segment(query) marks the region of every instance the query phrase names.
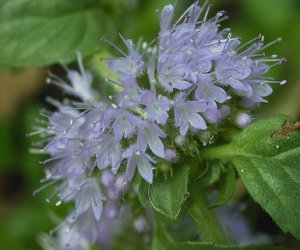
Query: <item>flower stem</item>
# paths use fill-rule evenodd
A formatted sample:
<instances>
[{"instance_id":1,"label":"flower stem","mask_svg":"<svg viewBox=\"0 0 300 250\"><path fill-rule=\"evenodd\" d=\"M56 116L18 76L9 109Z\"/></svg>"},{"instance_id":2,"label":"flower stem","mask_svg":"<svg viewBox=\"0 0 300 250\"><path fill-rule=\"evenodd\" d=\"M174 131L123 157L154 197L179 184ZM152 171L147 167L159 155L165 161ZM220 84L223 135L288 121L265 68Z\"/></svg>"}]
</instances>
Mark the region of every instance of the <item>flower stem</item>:
<instances>
[{"instance_id":1,"label":"flower stem","mask_svg":"<svg viewBox=\"0 0 300 250\"><path fill-rule=\"evenodd\" d=\"M202 160L209 159L216 159L221 158L225 159L234 154L234 153L238 153L239 150L237 149L231 148L233 147L229 144L225 144L225 145L214 147L208 148L200 151L201 158Z\"/></svg>"}]
</instances>

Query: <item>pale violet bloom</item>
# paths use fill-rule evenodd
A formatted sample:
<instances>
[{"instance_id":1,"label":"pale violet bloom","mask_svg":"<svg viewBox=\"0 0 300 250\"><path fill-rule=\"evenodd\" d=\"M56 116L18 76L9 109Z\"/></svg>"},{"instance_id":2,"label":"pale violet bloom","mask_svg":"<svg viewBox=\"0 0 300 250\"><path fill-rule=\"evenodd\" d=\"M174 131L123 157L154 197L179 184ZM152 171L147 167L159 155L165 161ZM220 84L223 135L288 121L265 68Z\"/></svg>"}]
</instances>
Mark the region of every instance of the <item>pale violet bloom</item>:
<instances>
[{"instance_id":1,"label":"pale violet bloom","mask_svg":"<svg viewBox=\"0 0 300 250\"><path fill-rule=\"evenodd\" d=\"M225 56L222 60L217 63L216 70L216 75L218 80L222 83L226 85L230 85L233 88L238 91L242 91L248 95L252 95L252 90L250 86L245 79L246 79L251 75L252 71L251 67L252 63L252 59L242 59L238 57L229 56Z\"/></svg>"},{"instance_id":2,"label":"pale violet bloom","mask_svg":"<svg viewBox=\"0 0 300 250\"><path fill-rule=\"evenodd\" d=\"M168 91L172 92L174 88L179 90L183 90L187 89L192 86L192 72L188 65L186 64L168 64L164 62L165 63L160 63L159 66L158 72L160 79L160 84L165 87Z\"/></svg>"},{"instance_id":3,"label":"pale violet bloom","mask_svg":"<svg viewBox=\"0 0 300 250\"><path fill-rule=\"evenodd\" d=\"M167 97L160 95L157 98L155 93L150 91L145 91L143 95L142 96L143 103L146 107L147 115L148 115L148 119L153 122L157 122L159 124L166 124L168 117L169 117L168 112L170 109L170 101Z\"/></svg>"},{"instance_id":4,"label":"pale violet bloom","mask_svg":"<svg viewBox=\"0 0 300 250\"><path fill-rule=\"evenodd\" d=\"M137 168L140 174L148 183L152 183L153 179L153 167L152 163L156 163L155 162L149 155L144 152L140 151L136 145L132 145L123 153L122 157L127 160L126 171L125 175L127 179L127 180L131 181L133 179L136 169Z\"/></svg>"},{"instance_id":5,"label":"pale violet bloom","mask_svg":"<svg viewBox=\"0 0 300 250\"><path fill-rule=\"evenodd\" d=\"M115 172L119 169L121 162L121 155L122 153L120 141L116 138L111 135L104 135L95 141L95 149L93 150L95 154L96 158L97 167L98 167L100 171L109 166L112 168L113 172Z\"/></svg>"},{"instance_id":6,"label":"pale violet bloom","mask_svg":"<svg viewBox=\"0 0 300 250\"><path fill-rule=\"evenodd\" d=\"M138 129L137 140L137 144L139 151L144 152L146 151L147 147L148 146L155 155L161 158L164 158L164 145L161 140L160 138L162 138L166 137L166 135L159 127L159 126L154 123L143 123Z\"/></svg>"},{"instance_id":7,"label":"pale violet bloom","mask_svg":"<svg viewBox=\"0 0 300 250\"><path fill-rule=\"evenodd\" d=\"M115 137L119 140L123 138L129 138L133 136L133 135L136 131L136 127L143 122L142 121L142 120L138 118L126 110L121 108L114 111L114 120L112 126L113 132L114 130Z\"/></svg>"},{"instance_id":8,"label":"pale violet bloom","mask_svg":"<svg viewBox=\"0 0 300 250\"><path fill-rule=\"evenodd\" d=\"M125 57L115 58L109 60L109 67L114 71L120 74L121 79L134 78L140 75L143 71L144 67L144 63L137 51L134 50L132 40L126 40L126 42L123 38L123 40L128 49L129 53L127 56L125 53Z\"/></svg>"},{"instance_id":9,"label":"pale violet bloom","mask_svg":"<svg viewBox=\"0 0 300 250\"><path fill-rule=\"evenodd\" d=\"M67 72L67 76L71 84L71 85L67 84L66 82L59 78L55 75L51 73L50 74L50 78L46 79L48 83L52 83L59 86L60 87L66 92L71 95L75 96L79 98L83 101L94 101L97 95L94 93L96 93L92 88L92 84L93 78L91 73L86 71L85 70L83 66L81 53L80 55L78 52L77 58L79 67L79 72L75 70L68 70Z\"/></svg>"},{"instance_id":10,"label":"pale violet bloom","mask_svg":"<svg viewBox=\"0 0 300 250\"><path fill-rule=\"evenodd\" d=\"M217 107L217 104L215 103L224 103L227 99L228 101L229 97L223 88L217 86L213 83L201 83L203 84L199 84L195 92L195 95L199 101L205 101L209 107Z\"/></svg>"},{"instance_id":11,"label":"pale violet bloom","mask_svg":"<svg viewBox=\"0 0 300 250\"><path fill-rule=\"evenodd\" d=\"M247 96L250 100L256 103L267 102L263 97L269 96L273 91L271 87L268 83L254 83L250 81L249 83L250 83L252 90L252 92L250 96Z\"/></svg>"},{"instance_id":12,"label":"pale violet bloom","mask_svg":"<svg viewBox=\"0 0 300 250\"><path fill-rule=\"evenodd\" d=\"M141 96L143 92L141 88L137 85L136 80L132 78L127 78L129 79L124 80L121 87L123 88L123 91L122 91L114 96L117 102L118 106L129 109L137 107L141 102Z\"/></svg>"},{"instance_id":13,"label":"pale violet bloom","mask_svg":"<svg viewBox=\"0 0 300 250\"><path fill-rule=\"evenodd\" d=\"M199 101L186 101L185 98L185 94L183 93L179 93L175 99L174 109L175 117L175 127L179 127L180 129L180 135L185 136L188 130L190 125L194 128L202 130L208 129L205 121L199 113L201 112L205 112L208 106L204 103Z\"/></svg>"},{"instance_id":14,"label":"pale violet bloom","mask_svg":"<svg viewBox=\"0 0 300 250\"><path fill-rule=\"evenodd\" d=\"M81 231L77 229L79 229L79 225L75 226L71 226L67 224L66 224L59 230L58 235L58 237L57 244L55 249L68 250L75 250L88 249L90 246L90 240L86 237L83 236ZM44 248L47 249L49 248Z\"/></svg>"},{"instance_id":15,"label":"pale violet bloom","mask_svg":"<svg viewBox=\"0 0 300 250\"><path fill-rule=\"evenodd\" d=\"M79 190L76 196L76 202L75 200L76 208L76 212L77 216L78 216L85 212L89 209L92 209L93 215L96 220L99 222L103 207L103 202L104 198L101 192L98 183L97 184L95 180L89 178Z\"/></svg>"},{"instance_id":16,"label":"pale violet bloom","mask_svg":"<svg viewBox=\"0 0 300 250\"><path fill-rule=\"evenodd\" d=\"M174 9L173 5L169 4L170 5L166 5L163 9L160 16L160 27L162 32L165 31L169 30L171 27L172 22L174 14Z\"/></svg>"},{"instance_id":17,"label":"pale violet bloom","mask_svg":"<svg viewBox=\"0 0 300 250\"><path fill-rule=\"evenodd\" d=\"M106 230L105 226L120 218L119 213L123 205L125 195L130 189L131 182L137 172L148 183L152 184L157 159L160 164L170 165L179 159L190 141L199 135L217 133L222 119L226 119L242 128L248 127L253 118L247 114L247 107L242 111L233 104L243 101L255 107L272 93L272 84L283 84L287 81L276 81L264 75L274 66L285 60L274 55L265 57L263 50L281 39L264 45L263 36L258 36L242 46L240 39L232 37L229 29L220 29L220 22L226 18L222 11L212 18L207 15L209 8L200 7L197 0L174 22L174 5L167 5L162 9L160 17L160 29L157 38L148 44L144 43L136 47L131 40L121 37L129 52L125 53L115 46L122 56L117 58L109 58L108 63L111 70L118 74L118 79L106 79L103 83L105 88L110 84L117 85L120 92L106 96L97 92L92 86L93 79L92 74L84 70L81 55L78 56L79 71L67 69L68 83L51 73L49 80L77 100L65 100L61 103L50 99L58 111L50 112L46 111L42 113L43 118L33 134L41 134L43 138L36 146L41 146L41 150L51 157L41 163L47 164L45 181L50 181L34 193L53 183L58 185L47 200L49 202L57 196L56 206L69 202L75 202L75 209L66 219L62 227L63 231L59 230L59 238L62 244L61 249L79 249L87 242L95 242Z\"/></svg>"}]
</instances>

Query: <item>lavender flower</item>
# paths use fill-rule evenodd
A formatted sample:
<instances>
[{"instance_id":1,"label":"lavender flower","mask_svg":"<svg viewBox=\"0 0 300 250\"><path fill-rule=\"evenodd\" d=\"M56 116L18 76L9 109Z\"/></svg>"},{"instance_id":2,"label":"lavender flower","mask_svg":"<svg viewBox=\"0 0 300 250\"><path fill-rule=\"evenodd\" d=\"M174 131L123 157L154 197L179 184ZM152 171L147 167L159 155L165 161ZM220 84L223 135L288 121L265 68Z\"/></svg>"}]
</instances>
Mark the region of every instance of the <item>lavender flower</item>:
<instances>
[{"instance_id":1,"label":"lavender flower","mask_svg":"<svg viewBox=\"0 0 300 250\"><path fill-rule=\"evenodd\" d=\"M67 93L80 99L82 103L49 101L59 110L53 113L43 112L45 119L33 134L41 134L45 139L40 143L44 152L51 156L44 163L52 163L47 169L46 178L49 182L45 186L56 182L60 184L48 201L57 194L59 200L56 205L66 202L75 202L75 209L66 219L61 228L69 228L68 234L62 237L63 244L75 249L74 241L80 234L82 238L78 243L79 248L87 242L95 242L101 227L101 222L117 218L123 202L121 198L127 195L133 179L138 178L136 171L147 183L152 183L157 161L168 166L180 158L180 152L185 152L189 140L195 140L205 134L211 136L212 127L215 134L222 119L236 119L236 123L243 129L251 123L251 116L236 109L231 109L232 100L240 100L258 104L266 101L265 97L272 93L271 84L283 84L287 81L277 81L263 75L272 67L284 61L276 56L266 57L260 52L279 40L264 45L263 36L259 36L242 46L239 39L231 37L229 29L219 30L220 23L224 18L224 12L220 12L214 17L208 18L209 8L200 8L197 1L173 24L174 9L171 4L163 8L160 18L160 30L156 40L142 51L129 40L122 39L128 50L128 55L107 40L101 39L115 47L122 57L108 59L109 68L118 74L118 79L107 79L104 84L118 85L122 90L118 93L98 101L96 92L92 87L93 76L84 70L81 56L77 56L80 71L68 70L67 75L71 85L51 73L49 82L59 86ZM145 222L137 220L136 225L137 230L142 231ZM141 81L142 77L150 80L146 84ZM59 228L59 235L63 234Z\"/></svg>"},{"instance_id":2,"label":"lavender flower","mask_svg":"<svg viewBox=\"0 0 300 250\"><path fill-rule=\"evenodd\" d=\"M78 53L78 63L80 71L81 72L78 72L74 70L68 70L67 75L68 79L70 80L71 86L69 85L61 79L54 75L50 73L51 78L47 78L47 83L52 83L59 86L60 87L67 93L77 97L84 101L91 101L95 100L96 94L96 93L92 88L92 81L93 79L91 73L85 71L83 65L82 61L82 57L80 53Z\"/></svg>"},{"instance_id":3,"label":"lavender flower","mask_svg":"<svg viewBox=\"0 0 300 250\"><path fill-rule=\"evenodd\" d=\"M125 57L111 59L109 62L109 65L112 70L120 74L122 79L124 80L128 78L134 78L141 74L143 70L144 64L144 63L141 59L140 55L134 50L133 46L133 42L129 39L125 41L125 39L121 37L123 40L129 51L129 55L127 56L123 53Z\"/></svg>"},{"instance_id":4,"label":"lavender flower","mask_svg":"<svg viewBox=\"0 0 300 250\"><path fill-rule=\"evenodd\" d=\"M174 107L175 119L175 125L176 127L180 127L180 135L185 136L188 130L189 126L190 125L195 128L204 130L208 128L207 127L204 119L199 114L199 112L203 112L206 111L207 107L208 106L204 103L199 101L185 101L185 93L181 93L176 96Z\"/></svg>"},{"instance_id":5,"label":"lavender flower","mask_svg":"<svg viewBox=\"0 0 300 250\"><path fill-rule=\"evenodd\" d=\"M123 158L127 160L126 170L126 174L125 175L127 179L127 180L131 181L133 178L136 168L138 169L141 175L147 182L152 183L153 177L153 171L152 169L153 167L151 163L154 163L154 160L147 154L143 152L139 151L136 145L133 145L127 149L123 154Z\"/></svg>"},{"instance_id":6,"label":"lavender flower","mask_svg":"<svg viewBox=\"0 0 300 250\"><path fill-rule=\"evenodd\" d=\"M139 150L140 151L145 152L148 145L151 150L155 155L159 157L164 158L164 146L160 138L160 137L164 137L166 136L164 132L154 123L143 123L138 129L137 142L137 146Z\"/></svg>"},{"instance_id":7,"label":"lavender flower","mask_svg":"<svg viewBox=\"0 0 300 250\"><path fill-rule=\"evenodd\" d=\"M142 99L146 107L147 115L148 115L148 119L153 122L157 122L159 124L166 124L168 117L168 112L170 109L170 101L167 97L160 95L156 97L156 94L150 91L145 91L143 95L142 94Z\"/></svg>"}]
</instances>

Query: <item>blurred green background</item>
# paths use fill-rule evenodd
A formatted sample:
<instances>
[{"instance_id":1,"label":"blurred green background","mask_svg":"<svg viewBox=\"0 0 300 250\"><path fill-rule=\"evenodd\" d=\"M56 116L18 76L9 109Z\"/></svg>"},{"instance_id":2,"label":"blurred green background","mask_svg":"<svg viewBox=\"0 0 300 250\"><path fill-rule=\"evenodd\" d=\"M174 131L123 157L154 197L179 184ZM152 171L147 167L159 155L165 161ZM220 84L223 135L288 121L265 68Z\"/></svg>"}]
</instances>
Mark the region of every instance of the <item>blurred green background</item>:
<instances>
[{"instance_id":1,"label":"blurred green background","mask_svg":"<svg viewBox=\"0 0 300 250\"><path fill-rule=\"evenodd\" d=\"M26 62L26 56L22 57L25 52L35 46L40 46L43 50L38 36L29 43L29 40L22 40L22 34L11 34L12 29L21 27L7 25L20 17L17 6L10 12L5 7L6 1L0 0L0 65L0 232L0 249L11 250L39 249L38 240L40 232L47 232L56 225L54 218L56 214L64 213L63 209L54 209L54 204L50 205L44 201L49 191L42 192L34 198L31 193L41 185L39 180L43 177L43 167L38 162L41 156L28 153L32 143L36 138L29 138L24 135L31 131L31 127L38 116L39 109L46 106L44 99L48 95L60 98L61 94L57 88L44 84L48 69L60 72L62 67L53 64L64 60L54 60L38 61L39 53L33 51L33 60ZM261 117L279 113L288 114L298 119L300 114L300 0L212 0L213 5L212 14L219 10L225 10L230 18L222 23L222 27L231 27L233 35L241 37L245 42L261 33L265 35L265 41L269 42L281 36L284 41L269 48L267 53L286 57L288 62L274 68L270 74L280 79L288 79L288 84L281 86L274 86L274 93L269 99L269 104L262 105L257 114ZM116 34L120 32L127 38L131 38L136 41L141 37L148 41L152 40L159 28L158 14L156 10L173 1L163 0L95 0L105 15L105 20L100 19L91 21L104 22L104 26L94 27L95 41L92 42L98 44L93 51L87 49L85 54L89 56L87 62L95 72L103 75L107 74L105 66L97 58L104 55L112 55L116 52L109 46L101 44L99 38L103 35L117 44L122 44ZM177 15L193 1L178 0ZM48 44L56 37L48 37L52 30L41 30L46 35L41 38ZM47 9L39 10L39 3L36 12L31 12L32 17L47 14ZM33 0L30 6L23 6L25 15L28 8L34 8L38 0ZM10 46L14 43L18 44L22 43L22 47L15 49ZM82 0L77 2L83 5L91 1ZM85 26L79 25L78 29L87 29L89 24ZM52 54L50 45L45 53ZM98 57L90 56L96 51ZM74 1L64 0L72 5ZM14 59L14 51L19 52ZM11 36L4 37L7 31ZM61 41L63 47L69 46ZM66 62L72 61L72 55ZM25 30L28 23L24 22ZM70 51L75 51L73 46ZM62 30L56 32L68 32ZM54 44L52 50L56 50Z\"/></svg>"}]
</instances>

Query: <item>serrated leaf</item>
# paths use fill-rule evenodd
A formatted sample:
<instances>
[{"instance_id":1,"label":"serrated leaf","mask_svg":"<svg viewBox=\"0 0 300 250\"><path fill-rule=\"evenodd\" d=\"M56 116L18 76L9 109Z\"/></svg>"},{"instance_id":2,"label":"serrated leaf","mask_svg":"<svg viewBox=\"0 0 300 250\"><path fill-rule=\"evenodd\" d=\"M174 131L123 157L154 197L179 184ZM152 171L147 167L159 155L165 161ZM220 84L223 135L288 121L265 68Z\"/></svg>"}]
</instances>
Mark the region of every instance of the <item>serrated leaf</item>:
<instances>
[{"instance_id":1,"label":"serrated leaf","mask_svg":"<svg viewBox=\"0 0 300 250\"><path fill-rule=\"evenodd\" d=\"M246 129L229 144L221 147L211 149L203 153L217 158L221 158L232 161L253 199L259 203L281 228L285 232L289 231L300 240L300 201L299 197L300 189L300 123L291 121L290 117L280 115L254 123Z\"/></svg>"},{"instance_id":2,"label":"serrated leaf","mask_svg":"<svg viewBox=\"0 0 300 250\"><path fill-rule=\"evenodd\" d=\"M181 167L174 170L174 174L166 179L162 176L157 177L152 185L150 186L149 193L150 202L155 210L171 219L175 220L179 214L182 206L188 194L188 183L189 167Z\"/></svg>"},{"instance_id":3,"label":"serrated leaf","mask_svg":"<svg viewBox=\"0 0 300 250\"><path fill-rule=\"evenodd\" d=\"M226 170L226 171L222 173L222 177L220 180L219 185L219 189L218 198L209 206L211 207L215 207L220 206L226 203L231 197L233 193L235 186L236 181L236 177L235 170L231 167L227 169Z\"/></svg>"},{"instance_id":4,"label":"serrated leaf","mask_svg":"<svg viewBox=\"0 0 300 250\"><path fill-rule=\"evenodd\" d=\"M11 66L24 66L33 65L35 66L48 65L55 63L67 63L73 61L76 57L76 51L80 52L84 55L89 55L97 51L101 47L100 38L107 30L112 28L111 23L101 9L101 1L85 0L87 1L75 0L67 0L63 1L59 0L41 0L37 1L27 0L0 0L0 64Z\"/></svg>"}]
</instances>

